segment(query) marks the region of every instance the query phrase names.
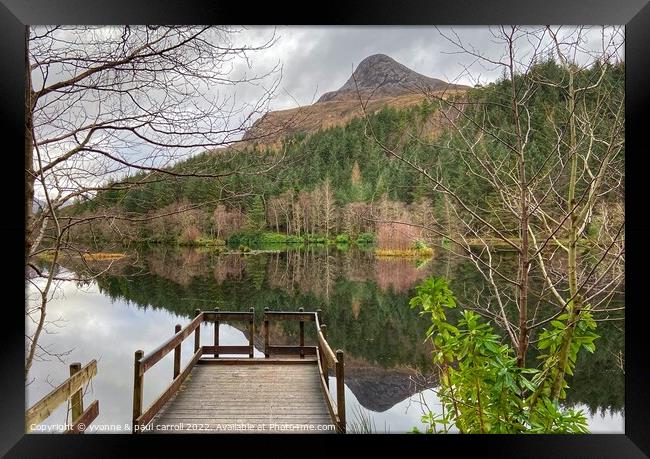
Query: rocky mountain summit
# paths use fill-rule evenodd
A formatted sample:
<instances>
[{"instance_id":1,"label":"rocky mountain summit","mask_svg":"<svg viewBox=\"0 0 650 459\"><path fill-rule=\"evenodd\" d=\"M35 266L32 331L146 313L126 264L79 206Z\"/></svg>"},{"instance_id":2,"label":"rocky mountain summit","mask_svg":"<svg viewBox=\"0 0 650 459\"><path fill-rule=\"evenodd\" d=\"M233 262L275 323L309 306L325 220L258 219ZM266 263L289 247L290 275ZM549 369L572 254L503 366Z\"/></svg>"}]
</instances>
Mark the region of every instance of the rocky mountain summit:
<instances>
[{"instance_id":1,"label":"rocky mountain summit","mask_svg":"<svg viewBox=\"0 0 650 459\"><path fill-rule=\"evenodd\" d=\"M358 98L358 91L366 96L373 95L379 97L396 96L408 93L421 93L427 91L434 91L457 86L435 78L428 77L412 70L384 54L374 54L361 61L351 76L343 86L337 90L323 94L318 100L317 103L335 100L346 100Z\"/></svg>"}]
</instances>

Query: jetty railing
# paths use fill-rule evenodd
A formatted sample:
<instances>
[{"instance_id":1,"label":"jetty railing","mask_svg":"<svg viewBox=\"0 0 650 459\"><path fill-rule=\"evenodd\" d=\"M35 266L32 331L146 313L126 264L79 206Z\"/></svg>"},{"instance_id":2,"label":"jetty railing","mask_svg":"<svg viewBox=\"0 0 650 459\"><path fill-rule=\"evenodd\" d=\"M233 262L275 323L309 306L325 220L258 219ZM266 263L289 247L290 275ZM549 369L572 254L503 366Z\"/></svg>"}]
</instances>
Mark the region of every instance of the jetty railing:
<instances>
[{"instance_id":1,"label":"jetty railing","mask_svg":"<svg viewBox=\"0 0 650 459\"><path fill-rule=\"evenodd\" d=\"M344 371L344 352L340 349L334 352L326 340L326 325L320 324L321 310L314 312L305 312L303 308L299 308L298 312L270 311L268 307L264 309L264 349L265 357L269 358L274 354L299 354L301 359L306 355L316 355L322 389L330 415L340 433L345 433L346 429ZM279 320L290 321L299 321L299 345L270 345L270 322ZM304 325L305 321L314 321L318 346L305 346L305 333ZM334 368L336 379L336 403L333 401L329 386L329 368Z\"/></svg>"},{"instance_id":2,"label":"jetty railing","mask_svg":"<svg viewBox=\"0 0 650 459\"><path fill-rule=\"evenodd\" d=\"M203 355L212 356L209 360L222 360L222 356L229 355L247 354L249 360L254 358L255 315L253 307L247 312L221 311L217 309L210 311L196 310L194 319L184 328L176 324L174 335L147 355L141 350L135 351L133 405L133 433L140 433L156 414L180 387L195 365ZM298 355L302 360L307 356L316 356L317 363L322 389L330 415L339 432L345 433L346 428L344 382L344 354L342 350L332 351L326 339L326 326L320 324L321 311L313 312L305 312L301 307L298 312L272 311L265 307L263 319L264 355L266 360L273 355ZM174 367L172 381L161 395L143 411L143 389L145 372L174 350ZM271 345L270 340L270 321L299 321L299 345ZM223 322L248 321L249 343L244 346L225 346L220 344L219 326ZM180 369L181 355L181 343L194 333L194 354L183 370ZM214 346L200 346L200 325L204 322L214 322ZM305 322L315 322L318 346L305 346ZM336 376L336 403L333 401L329 386L329 368L333 368Z\"/></svg>"},{"instance_id":3,"label":"jetty railing","mask_svg":"<svg viewBox=\"0 0 650 459\"><path fill-rule=\"evenodd\" d=\"M254 358L254 308L250 308L248 312L240 312L220 311L218 307L213 311L203 311L203 320L209 322L214 322L214 346L203 346L203 354L213 354L214 358L218 358L222 355L248 354L249 358ZM220 323L227 321L229 322L236 321L248 322L249 342L248 346L222 346L219 341L220 335L219 331Z\"/></svg>"},{"instance_id":4,"label":"jetty railing","mask_svg":"<svg viewBox=\"0 0 650 459\"><path fill-rule=\"evenodd\" d=\"M200 310L196 310L194 319L184 328L179 325L175 325L175 334L157 348L145 355L142 350L135 351L132 427L132 433L139 433L153 418L156 414L178 389L187 377L202 354L202 349L200 345L200 326L203 321L203 314ZM143 389L145 372L152 367L173 350L174 352L174 369L172 382L162 394L143 412ZM181 350L181 343L194 332L194 354L184 369L180 372Z\"/></svg>"},{"instance_id":5,"label":"jetty railing","mask_svg":"<svg viewBox=\"0 0 650 459\"><path fill-rule=\"evenodd\" d=\"M70 434L82 434L86 429L99 414L99 401L95 400L84 411L83 394L83 389L97 373L97 363L94 359L82 368L80 363L74 363L70 365L70 375L67 379L27 410L25 418L25 431L30 432L38 424L46 419L63 403L69 399L71 404L71 426L63 433Z\"/></svg>"}]
</instances>

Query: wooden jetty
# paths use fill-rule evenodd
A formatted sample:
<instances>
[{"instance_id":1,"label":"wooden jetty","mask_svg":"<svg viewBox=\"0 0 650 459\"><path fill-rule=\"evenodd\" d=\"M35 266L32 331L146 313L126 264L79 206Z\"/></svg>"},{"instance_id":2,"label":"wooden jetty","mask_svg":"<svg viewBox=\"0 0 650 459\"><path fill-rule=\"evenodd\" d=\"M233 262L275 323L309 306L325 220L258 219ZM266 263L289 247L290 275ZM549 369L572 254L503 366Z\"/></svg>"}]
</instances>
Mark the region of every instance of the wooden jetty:
<instances>
[{"instance_id":1,"label":"wooden jetty","mask_svg":"<svg viewBox=\"0 0 650 459\"><path fill-rule=\"evenodd\" d=\"M321 312L305 312L302 308L296 312L263 310L264 357L254 358L255 313L252 307L249 312L213 311L196 310L194 319L183 328L176 324L175 334L157 348L146 355L141 350L135 351L133 405L133 433L345 433L344 354L342 350L333 351L326 340L326 326L321 324ZM170 352L174 353L173 377L169 387L143 411L143 385L146 372ZM243 322L248 325L249 344L241 346L224 346L219 343L219 323L234 321ZM269 323L278 321L299 321L299 345L271 345ZM188 364L181 370L181 342L194 334L194 352ZM201 325L204 321L214 323L214 346L200 346ZM317 339L317 346L305 346L305 322L314 322ZM335 404L330 390L328 376L331 368L336 376ZM249 357L232 357L243 354Z\"/></svg>"}]
</instances>

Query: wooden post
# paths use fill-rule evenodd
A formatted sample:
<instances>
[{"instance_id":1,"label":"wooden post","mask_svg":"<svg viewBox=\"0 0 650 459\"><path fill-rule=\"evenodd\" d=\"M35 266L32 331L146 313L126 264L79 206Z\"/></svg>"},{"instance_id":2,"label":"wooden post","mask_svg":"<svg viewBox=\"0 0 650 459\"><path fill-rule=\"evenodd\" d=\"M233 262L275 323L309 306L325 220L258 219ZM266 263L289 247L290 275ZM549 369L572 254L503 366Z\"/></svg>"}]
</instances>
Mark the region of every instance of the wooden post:
<instances>
[{"instance_id":1,"label":"wooden post","mask_svg":"<svg viewBox=\"0 0 650 459\"><path fill-rule=\"evenodd\" d=\"M339 349L336 351L337 365L336 363L337 402L337 409L340 425L339 427L342 433L345 433L346 429L345 399L344 388L344 352Z\"/></svg>"},{"instance_id":2,"label":"wooden post","mask_svg":"<svg viewBox=\"0 0 650 459\"><path fill-rule=\"evenodd\" d=\"M219 345L219 323L218 316L219 315L215 316L214 335L214 347L215 345L214 357L217 358L219 357L219 352L218 354L217 348ZM215 311L218 313L220 309L216 307Z\"/></svg>"},{"instance_id":3,"label":"wooden post","mask_svg":"<svg viewBox=\"0 0 650 459\"><path fill-rule=\"evenodd\" d=\"M71 396L71 406L72 424L74 424L82 414L84 410L83 405L83 397L82 388L81 388ZM69 368L70 372L70 376L72 376L81 370L81 363L76 362L71 364Z\"/></svg>"},{"instance_id":4,"label":"wooden post","mask_svg":"<svg viewBox=\"0 0 650 459\"><path fill-rule=\"evenodd\" d=\"M249 358L253 358L254 356L254 308L250 306L249 311L251 315L249 322Z\"/></svg>"},{"instance_id":5,"label":"wooden post","mask_svg":"<svg viewBox=\"0 0 650 459\"><path fill-rule=\"evenodd\" d=\"M300 323L300 347L301 345L300 352L300 358L304 358L304 321L302 317L301 316ZM299 312L304 312L304 308L300 307L302 308L299 308Z\"/></svg>"},{"instance_id":6,"label":"wooden post","mask_svg":"<svg viewBox=\"0 0 650 459\"><path fill-rule=\"evenodd\" d=\"M320 350L320 355L324 377L325 383L329 390L329 363L322 347ZM325 324L320 326L321 332L325 341L327 338L327 328Z\"/></svg>"},{"instance_id":7,"label":"wooden post","mask_svg":"<svg viewBox=\"0 0 650 459\"><path fill-rule=\"evenodd\" d=\"M201 323L199 323L199 324L195 330L195 334L194 351L195 353L199 350L200 346L200 337ZM195 313L195 317L197 317L201 314L201 310L196 308Z\"/></svg>"},{"instance_id":8,"label":"wooden post","mask_svg":"<svg viewBox=\"0 0 650 459\"><path fill-rule=\"evenodd\" d=\"M319 324L322 324L323 320L322 319L322 309L318 308L316 312Z\"/></svg>"},{"instance_id":9,"label":"wooden post","mask_svg":"<svg viewBox=\"0 0 650 459\"><path fill-rule=\"evenodd\" d=\"M140 361L144 356L144 352L140 350L135 351L134 372L134 380L133 403L132 433L140 433L139 427L137 424L137 419L142 414L143 396L143 381L144 375L140 375L140 370L141 366Z\"/></svg>"},{"instance_id":10,"label":"wooden post","mask_svg":"<svg viewBox=\"0 0 650 459\"><path fill-rule=\"evenodd\" d=\"M180 372L181 354L181 344L180 342L174 350L174 360L173 375L173 379L179 376ZM175 334L179 333L182 328L180 324L175 324Z\"/></svg>"},{"instance_id":11,"label":"wooden post","mask_svg":"<svg viewBox=\"0 0 650 459\"><path fill-rule=\"evenodd\" d=\"M264 310L265 311L264 318L264 348L265 358L269 358L269 324L268 317L266 313L269 311L269 307L265 307Z\"/></svg>"}]
</instances>

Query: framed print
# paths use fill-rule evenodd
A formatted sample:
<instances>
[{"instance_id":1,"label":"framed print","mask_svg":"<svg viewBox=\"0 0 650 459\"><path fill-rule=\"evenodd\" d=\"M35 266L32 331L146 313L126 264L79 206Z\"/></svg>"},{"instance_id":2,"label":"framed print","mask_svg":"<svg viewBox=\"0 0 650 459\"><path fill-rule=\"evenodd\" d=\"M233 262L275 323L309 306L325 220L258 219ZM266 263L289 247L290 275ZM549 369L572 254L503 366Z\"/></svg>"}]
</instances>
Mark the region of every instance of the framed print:
<instances>
[{"instance_id":1,"label":"framed print","mask_svg":"<svg viewBox=\"0 0 650 459\"><path fill-rule=\"evenodd\" d=\"M642 457L650 453L643 285L644 264L643 115L646 108L650 7L640 0L613 6L604 2L499 3L499 8L474 1L443 5L377 3L326 9L314 17L289 17L274 5L238 8L231 4L169 1L155 9L135 2L108 5L3 2L4 122L26 160L7 149L6 207L14 212L4 220L5 247L18 259L21 249L26 270L6 269L7 288L19 298L7 302L2 451L11 457L119 455L138 445L192 446L286 453L295 450L370 446L408 450L411 446L464 452L477 446L497 457ZM24 189L24 202L9 195Z\"/></svg>"}]
</instances>

